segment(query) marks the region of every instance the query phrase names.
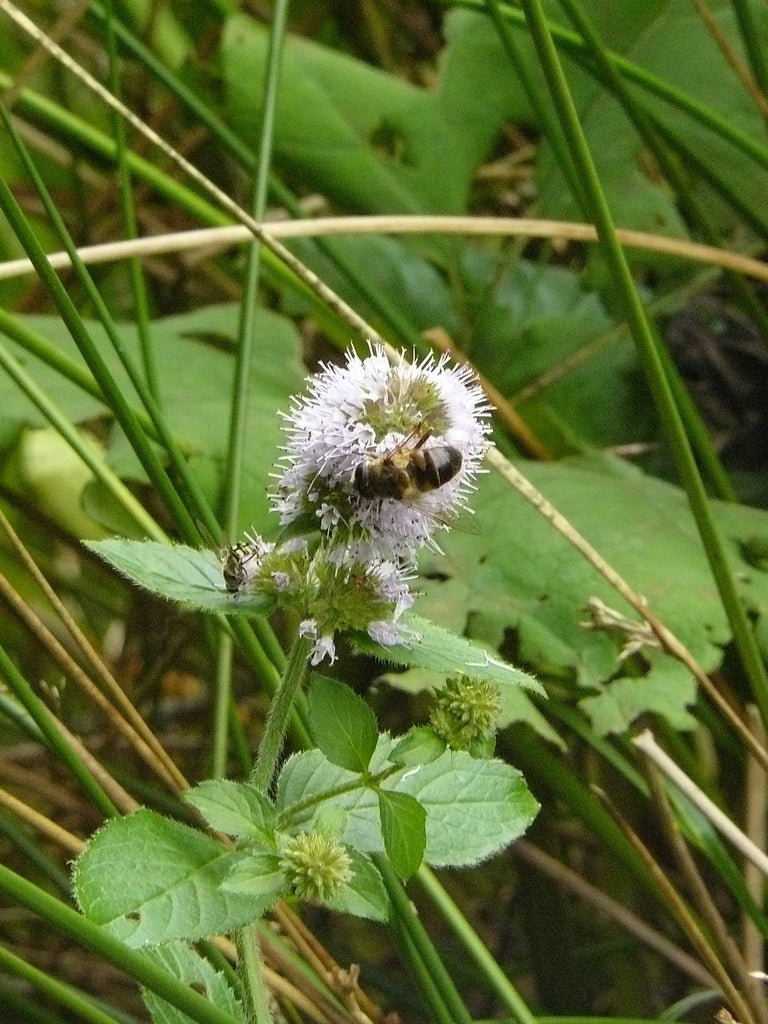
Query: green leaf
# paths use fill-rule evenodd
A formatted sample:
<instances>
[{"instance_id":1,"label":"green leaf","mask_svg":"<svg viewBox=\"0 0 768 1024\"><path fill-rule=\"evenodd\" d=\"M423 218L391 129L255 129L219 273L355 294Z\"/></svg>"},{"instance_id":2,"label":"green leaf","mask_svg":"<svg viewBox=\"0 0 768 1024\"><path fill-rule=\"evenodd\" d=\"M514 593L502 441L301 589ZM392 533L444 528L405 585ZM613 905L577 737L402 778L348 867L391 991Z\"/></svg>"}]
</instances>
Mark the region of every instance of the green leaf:
<instances>
[{"instance_id":1,"label":"green leaf","mask_svg":"<svg viewBox=\"0 0 768 1024\"><path fill-rule=\"evenodd\" d=\"M476 92L466 61L450 63L437 89L419 88L348 56L294 35L286 37L274 129L274 149L277 162L287 166L313 188L347 208L370 212L463 212L476 167L490 151L505 115L493 92ZM260 106L268 43L267 30L242 14L228 20L222 40L221 64L225 83L228 119L250 145L257 142L252 111ZM482 71L485 54L471 64L471 72ZM504 98L509 91L500 86Z\"/></svg>"},{"instance_id":2,"label":"green leaf","mask_svg":"<svg viewBox=\"0 0 768 1024\"><path fill-rule=\"evenodd\" d=\"M222 885L223 889L227 892L257 899L264 902L266 906L271 906L282 896L287 895L288 887L285 874L280 865L280 860L277 855L264 852L242 853L234 863Z\"/></svg>"},{"instance_id":3,"label":"green leaf","mask_svg":"<svg viewBox=\"0 0 768 1024\"><path fill-rule=\"evenodd\" d=\"M326 903L329 908L336 911L380 922L386 922L389 917L390 907L388 895L381 876L368 856L348 847L347 852L349 856L354 876L351 881L342 885Z\"/></svg>"},{"instance_id":4,"label":"green leaf","mask_svg":"<svg viewBox=\"0 0 768 1024\"><path fill-rule=\"evenodd\" d=\"M404 881L415 873L423 862L426 843L426 812L419 802L411 795L379 788L377 792L382 834L385 850L395 870Z\"/></svg>"},{"instance_id":5,"label":"green leaf","mask_svg":"<svg viewBox=\"0 0 768 1024\"><path fill-rule=\"evenodd\" d=\"M757 107L730 66L714 33L686 0L668 0L607 6L599 0L581 0L580 6L607 47L710 108L762 144L764 126ZM572 59L562 47L564 69L600 180L618 225L684 238L686 230L674 196L652 161L643 160L647 144L607 90ZM731 185L746 205L758 210L768 177L765 170L666 100L656 98L630 83L630 90L638 95L664 123L679 132L699 157ZM515 124L525 112L519 98L522 91L514 66L505 53L491 20L484 14L456 10L449 15L447 28L458 61L466 51L485 67L485 96L502 89L508 100L507 117ZM537 184L543 215L566 220L582 220L582 213L566 182L551 146L544 136L538 153ZM742 59L733 6L724 0L709 3L718 31ZM520 49L520 58L537 80L542 81L536 55L525 29L513 28ZM573 30L558 4L545 4L553 20ZM759 4L753 8L763 35L766 29L765 10Z\"/></svg>"},{"instance_id":6,"label":"green leaf","mask_svg":"<svg viewBox=\"0 0 768 1024\"><path fill-rule=\"evenodd\" d=\"M483 476L474 499L477 534L448 533L441 541L445 556L430 555L424 560L419 609L460 632L464 630L491 649L510 646L523 663L545 675L581 689L585 710L601 730L624 732L645 709L662 715L677 728L690 725L689 711L696 694L689 675L677 671L660 651L648 650L630 667L619 662L624 637L584 627L586 603L593 596L636 622L640 617L550 523L495 474ZM650 607L684 643L708 674L719 667L732 634L683 491L613 459L589 458L550 465L527 463L521 468L528 478L648 603ZM742 539L768 533L768 512L715 501L713 509L737 585L752 618L757 622L768 616L768 575L748 563L743 554Z\"/></svg>"},{"instance_id":7,"label":"green leaf","mask_svg":"<svg viewBox=\"0 0 768 1024\"><path fill-rule=\"evenodd\" d=\"M431 728L424 726L411 728L406 735L395 744L390 753L389 758L393 763L403 767L408 767L428 763L437 759L446 749L445 741L438 737Z\"/></svg>"},{"instance_id":8,"label":"green leaf","mask_svg":"<svg viewBox=\"0 0 768 1024\"><path fill-rule=\"evenodd\" d=\"M272 901L228 893L221 884L240 855L201 832L145 809L140 809L128 817L110 820L90 841L75 865L74 882L78 902L84 914L107 929L110 934L134 948L149 944L155 945L177 939L193 940L214 934L229 932L259 918Z\"/></svg>"},{"instance_id":9,"label":"green leaf","mask_svg":"<svg viewBox=\"0 0 768 1024\"><path fill-rule=\"evenodd\" d=\"M509 664L497 656L491 655L485 648L463 637L458 636L420 616L408 614L401 617L400 624L412 632L412 639L406 644L385 647L376 643L364 634L358 632L350 638L356 647L385 661L406 666L416 666L449 675L461 673L473 679L490 680L508 685L521 686L543 695L544 691L540 683L533 677Z\"/></svg>"},{"instance_id":10,"label":"green leaf","mask_svg":"<svg viewBox=\"0 0 768 1024\"><path fill-rule=\"evenodd\" d=\"M382 789L413 796L426 811L426 862L433 865L456 866L473 864L497 852L522 834L534 818L538 807L519 772L498 760L475 760L466 752L447 751L430 763L398 770L382 783ZM322 800L323 794L344 786L353 786L357 775L330 763L318 749L292 756L285 764L278 780L276 803L277 810L291 815L291 808L310 800ZM346 792L333 794L333 803L344 807L349 814L342 842L364 852L384 852L377 795L371 789L358 786ZM382 734L369 768L373 774L391 767L389 756L395 744L391 737ZM292 814L292 827L311 828L318 811L318 804Z\"/></svg>"},{"instance_id":11,"label":"green leaf","mask_svg":"<svg viewBox=\"0 0 768 1024\"><path fill-rule=\"evenodd\" d=\"M378 730L375 715L367 703L347 686L335 680L316 675L312 681L308 695L310 724L315 741L320 749L331 762L344 768L361 773L365 772L377 744Z\"/></svg>"},{"instance_id":12,"label":"green leaf","mask_svg":"<svg viewBox=\"0 0 768 1024\"><path fill-rule=\"evenodd\" d=\"M535 435L554 452L566 454L652 439L658 423L646 390L642 385L635 351L627 331L616 332L615 323L598 294L585 288L582 272L520 259L507 269L489 294L488 282L498 275L498 257L474 251L466 253L461 268L467 303L477 313L472 319L473 342L472 349L473 364L507 397L511 397ZM553 368L566 366L575 361L567 373L552 373ZM532 382L536 384L530 397L520 395ZM579 358L589 351L590 359Z\"/></svg>"},{"instance_id":13,"label":"green leaf","mask_svg":"<svg viewBox=\"0 0 768 1024\"><path fill-rule=\"evenodd\" d=\"M271 610L273 602L262 595L247 592L232 594L226 590L220 561L214 553L206 549L200 550L177 544L172 545L154 541L136 541L121 539L109 539L96 542L90 542L87 546L129 579L157 595L201 610L256 615L265 615Z\"/></svg>"},{"instance_id":14,"label":"green leaf","mask_svg":"<svg viewBox=\"0 0 768 1024\"><path fill-rule=\"evenodd\" d=\"M248 838L273 844L276 825L276 813L269 799L248 783L239 783L231 780L213 779L203 782L185 792L183 799L197 808L208 823L215 830L240 838Z\"/></svg>"},{"instance_id":15,"label":"green leaf","mask_svg":"<svg viewBox=\"0 0 768 1024\"><path fill-rule=\"evenodd\" d=\"M148 949L145 954L184 983L203 993L214 1006L229 1014L236 1020L244 1020L241 1004L223 973L215 970L211 963L186 944L174 941L159 948ZM191 1018L147 989L142 989L142 996L154 1024L191 1024Z\"/></svg>"},{"instance_id":16,"label":"green leaf","mask_svg":"<svg viewBox=\"0 0 768 1024\"><path fill-rule=\"evenodd\" d=\"M228 430L234 371L233 355L239 327L240 305L236 302L208 306L189 313L158 319L151 323L164 417L183 451L187 452L193 470L212 506L219 502L228 443ZM248 429L245 439L242 507L249 509L250 524L258 532L266 532L276 524L264 496L272 487L271 473L283 438L279 410L288 407L290 396L301 389L305 376L298 335L291 321L259 307L254 311L253 332L257 339L248 391ZM34 361L34 379L77 425L104 415L104 406L50 367ZM82 367L82 359L60 318L52 316L17 316L24 329L38 332L58 355L71 357ZM0 374L0 407L2 419L37 425L43 422L40 414L5 374ZM83 321L128 401L139 407L139 400L99 322ZM110 435L109 462L123 478L145 480L144 471L120 429L114 428ZM141 365L139 334L133 322L117 324L121 344L137 365Z\"/></svg>"}]
</instances>

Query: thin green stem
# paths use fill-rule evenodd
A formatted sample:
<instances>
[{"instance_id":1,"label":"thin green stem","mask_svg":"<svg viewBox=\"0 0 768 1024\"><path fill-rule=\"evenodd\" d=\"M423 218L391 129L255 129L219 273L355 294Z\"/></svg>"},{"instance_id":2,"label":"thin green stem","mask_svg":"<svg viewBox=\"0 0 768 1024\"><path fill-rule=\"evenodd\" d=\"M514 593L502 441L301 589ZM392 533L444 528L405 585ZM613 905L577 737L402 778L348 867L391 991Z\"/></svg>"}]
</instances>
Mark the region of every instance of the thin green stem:
<instances>
[{"instance_id":1,"label":"thin green stem","mask_svg":"<svg viewBox=\"0 0 768 1024\"><path fill-rule=\"evenodd\" d=\"M188 109L196 122L205 125L211 133L237 160L245 170L254 173L258 157L174 72L163 65L146 46L118 22L114 28L121 42L135 58L146 66L154 78L164 84ZM331 261L350 282L363 299L402 342L418 351L423 348L423 338L410 320L364 267L350 260L342 245L331 239L317 238L312 244ZM269 191L275 202L284 205L293 218L304 218L307 214L298 199L273 173L269 180ZM106 15L98 0L94 0L87 14L103 21Z\"/></svg>"},{"instance_id":2,"label":"thin green stem","mask_svg":"<svg viewBox=\"0 0 768 1024\"><path fill-rule=\"evenodd\" d=\"M764 97L768 99L768 61L766 57L764 33L759 26L755 18L752 0L732 0L732 5L735 12L743 44L750 62L752 73L758 86Z\"/></svg>"},{"instance_id":3,"label":"thin green stem","mask_svg":"<svg viewBox=\"0 0 768 1024\"><path fill-rule=\"evenodd\" d=\"M414 879L429 897L484 975L488 983L516 1020L522 1024L537 1024L536 1019L518 992L501 969L494 958L430 869L423 864Z\"/></svg>"},{"instance_id":4,"label":"thin green stem","mask_svg":"<svg viewBox=\"0 0 768 1024\"><path fill-rule=\"evenodd\" d=\"M46 997L75 1014L77 1019L85 1024L119 1024L120 1017L106 1012L98 1006L88 997L72 986L59 981L49 974L38 969L0 945L0 971L20 979Z\"/></svg>"},{"instance_id":5,"label":"thin green stem","mask_svg":"<svg viewBox=\"0 0 768 1024\"><path fill-rule=\"evenodd\" d=\"M230 719L230 709L232 705L231 692L232 663L234 648L230 634L223 630L217 638L215 679L216 683L215 698L213 706L213 732L211 746L211 774L213 778L223 778L227 775L228 755L228 743Z\"/></svg>"},{"instance_id":6,"label":"thin green stem","mask_svg":"<svg viewBox=\"0 0 768 1024\"><path fill-rule=\"evenodd\" d=\"M107 401L124 430L134 450L174 518L181 525L186 525L189 537L198 534L194 523L161 464L157 453L134 416L118 384L112 375L62 283L50 266L43 251L6 182L0 177L0 206L56 305L68 330L76 343ZM15 129L4 106L0 102L0 117L25 164L54 224L60 221L60 217L41 179ZM62 225L64 241L69 237Z\"/></svg>"},{"instance_id":7,"label":"thin green stem","mask_svg":"<svg viewBox=\"0 0 768 1024\"><path fill-rule=\"evenodd\" d=\"M246 1024L270 1024L272 1016L268 1000L266 987L263 980L262 957L256 927L253 925L239 930L236 936L236 944L238 956L238 972L242 985L242 996L244 1013Z\"/></svg>"},{"instance_id":8,"label":"thin green stem","mask_svg":"<svg viewBox=\"0 0 768 1024\"><path fill-rule=\"evenodd\" d=\"M522 54L507 19L503 17L499 0L488 0L488 11L503 47L511 64L516 70L528 100L535 114L536 119L552 149L561 170L583 214L587 214L581 196L581 188L577 174L562 131L548 97L543 94L540 77L535 78L529 67L529 63Z\"/></svg>"},{"instance_id":9,"label":"thin green stem","mask_svg":"<svg viewBox=\"0 0 768 1024\"><path fill-rule=\"evenodd\" d=\"M255 328L262 245L255 237L250 246L238 334L225 471L225 532L230 541L240 534L241 490L248 427L247 412L249 406L255 338ZM256 222L263 220L268 194L268 183L281 57L287 20L288 0L278 0L273 9L263 107L261 115L260 153L256 165L251 214ZM225 640L219 651L216 682L217 723L223 727L226 712L223 708L231 703L232 650ZM214 749L214 762L220 765L225 761L227 733L220 729L214 736L214 740L225 749Z\"/></svg>"},{"instance_id":10,"label":"thin green stem","mask_svg":"<svg viewBox=\"0 0 768 1024\"><path fill-rule=\"evenodd\" d=\"M4 345L0 342L0 366L23 392L108 491L133 519L141 533L155 540L166 540L165 534L136 498L104 461L95 446L88 443L86 438L79 432L30 377L20 363L11 356Z\"/></svg>"},{"instance_id":11,"label":"thin green stem","mask_svg":"<svg viewBox=\"0 0 768 1024\"><path fill-rule=\"evenodd\" d=\"M419 918L402 884L387 857L381 854L375 854L373 859L382 877L389 896L400 927L405 931L416 950L427 974L430 984L430 989L434 989L448 1012L448 1020L453 1024L472 1024L470 1015L459 994L449 973L437 952Z\"/></svg>"},{"instance_id":12,"label":"thin green stem","mask_svg":"<svg viewBox=\"0 0 768 1024\"><path fill-rule=\"evenodd\" d=\"M395 918L392 924L393 929L396 935L399 952L409 969L423 999L429 1009L434 1024L453 1024L453 1019L441 996L439 989L427 968L411 936L399 919Z\"/></svg>"},{"instance_id":13,"label":"thin green stem","mask_svg":"<svg viewBox=\"0 0 768 1024\"><path fill-rule=\"evenodd\" d=\"M632 278L623 250L616 237L615 228L544 13L540 0L520 0L550 89L593 213L594 221L604 256L624 305L626 318L679 473L733 632L735 643L763 719L768 723L768 679L755 638L727 561L721 537L714 522L700 475L664 370L663 361Z\"/></svg>"},{"instance_id":14,"label":"thin green stem","mask_svg":"<svg viewBox=\"0 0 768 1024\"><path fill-rule=\"evenodd\" d=\"M144 954L130 948L118 940L113 938L98 925L4 866L0 863L0 889L13 900L37 914L62 933L81 945L95 952L200 1024L241 1024L236 1018L222 1010L185 983L180 981Z\"/></svg>"},{"instance_id":15,"label":"thin green stem","mask_svg":"<svg viewBox=\"0 0 768 1024\"><path fill-rule=\"evenodd\" d=\"M131 257L128 261L129 274L133 296L136 323L143 360L143 368L148 390L159 407L161 403L157 357L149 325L149 307L142 263L137 257ZM117 150L117 165L120 196L127 237L136 238L138 234L138 226L133 198L131 176L127 156L126 131L124 119L111 110L111 119ZM121 99L120 76L120 64L116 46L114 7L112 0L107 0L106 30L110 89L117 98Z\"/></svg>"},{"instance_id":16,"label":"thin green stem","mask_svg":"<svg viewBox=\"0 0 768 1024\"><path fill-rule=\"evenodd\" d=\"M608 50L607 57L620 74L671 105L731 144L761 166L768 167L768 148L760 144L730 121L694 98L646 69L615 52ZM553 24L547 23L547 27L552 37L562 49L583 65L584 70L592 71L584 43L576 33ZM524 25L526 21L525 11L505 3L499 7L504 18L517 25ZM451 5L487 12L487 0L450 0ZM440 0L445 4L449 0Z\"/></svg>"},{"instance_id":17,"label":"thin green stem","mask_svg":"<svg viewBox=\"0 0 768 1024\"><path fill-rule=\"evenodd\" d=\"M288 657L280 687L273 698L267 717L256 763L250 777L250 782L263 793L267 793L272 781L285 738L291 713L307 672L309 655L313 644L311 637L297 636Z\"/></svg>"}]
</instances>

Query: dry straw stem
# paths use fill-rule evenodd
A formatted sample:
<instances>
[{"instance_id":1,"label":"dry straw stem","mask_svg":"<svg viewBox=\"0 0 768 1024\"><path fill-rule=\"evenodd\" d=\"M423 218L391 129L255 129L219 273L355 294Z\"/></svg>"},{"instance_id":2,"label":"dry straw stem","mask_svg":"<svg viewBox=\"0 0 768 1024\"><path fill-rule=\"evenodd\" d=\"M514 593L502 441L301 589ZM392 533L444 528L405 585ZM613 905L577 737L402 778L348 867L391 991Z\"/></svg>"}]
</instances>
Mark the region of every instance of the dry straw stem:
<instances>
[{"instance_id":1,"label":"dry straw stem","mask_svg":"<svg viewBox=\"0 0 768 1024\"><path fill-rule=\"evenodd\" d=\"M768 776L765 769L750 755L747 762L743 801L744 809L745 832L751 841L761 850L766 849L766 833L768 810ZM762 968L764 939L756 924L748 914L744 913L742 927L742 948L747 965L753 972ZM762 872L748 860L744 866L744 882L756 905L763 911L765 904L765 887ZM765 744L765 731L760 714L755 705L747 705L746 712L748 724L761 743Z\"/></svg>"},{"instance_id":2,"label":"dry straw stem","mask_svg":"<svg viewBox=\"0 0 768 1024\"><path fill-rule=\"evenodd\" d=\"M59 666L63 673L75 683L102 712L115 729L121 733L127 741L145 761L173 787L173 781L169 780L165 771L152 750L115 708L37 615L30 606L14 589L4 575L0 574L0 595L37 640Z\"/></svg>"},{"instance_id":3,"label":"dry straw stem","mask_svg":"<svg viewBox=\"0 0 768 1024\"><path fill-rule=\"evenodd\" d=\"M62 652L61 664L64 671L72 675L145 761L166 783L173 792L180 794L188 788L188 783L80 629L19 538L4 513L0 509L0 526L5 532L18 556L52 605L79 650L114 702L110 704L107 698L82 671L50 633L10 588L0 588L15 609L41 641L47 645L55 656Z\"/></svg>"},{"instance_id":4,"label":"dry straw stem","mask_svg":"<svg viewBox=\"0 0 768 1024\"><path fill-rule=\"evenodd\" d=\"M714 984L712 976L699 962L617 902L549 854L524 839L519 839L512 848L513 853L555 882L584 901L600 913L616 922L619 926L652 949L698 984L708 988Z\"/></svg>"},{"instance_id":5,"label":"dry straw stem","mask_svg":"<svg viewBox=\"0 0 768 1024\"><path fill-rule=\"evenodd\" d=\"M723 968L729 970L737 988L749 1005L755 1020L762 1024L766 1024L768 1017L762 986L750 978L747 965L736 943L727 928L720 912L700 874L687 844L678 827L662 780L662 776L653 760L645 755L643 762L653 801L661 820L661 829L688 889L690 896L718 949Z\"/></svg>"},{"instance_id":6,"label":"dry straw stem","mask_svg":"<svg viewBox=\"0 0 768 1024\"><path fill-rule=\"evenodd\" d=\"M276 952L274 945L260 935L259 940L264 950L283 972L284 976L266 964L260 965L269 988L274 993L284 996L286 1000L304 1013L308 1019L319 1024L350 1024L349 1018L342 1015L327 1001L308 976L300 970L287 958ZM218 951L232 964L237 963L237 951L234 943L223 936L214 936L211 941Z\"/></svg>"},{"instance_id":7,"label":"dry straw stem","mask_svg":"<svg viewBox=\"0 0 768 1024\"><path fill-rule=\"evenodd\" d=\"M338 236L432 234L486 237L490 236L557 239L576 242L597 243L595 226L586 223L529 218L495 218L468 216L396 215L331 217L255 222L227 196L227 208L244 223L222 227L204 228L82 247L77 252L86 265L119 261L131 257L152 256L194 250L217 251L248 242L256 235L278 255L279 240ZM617 236L624 247L664 254L740 273L768 284L768 265L747 255L703 244L640 231L617 229ZM32 261L22 258L0 264L0 280L33 273ZM65 269L71 266L69 254L62 251L50 254L48 258L54 269ZM211 184L209 190L218 198L219 190Z\"/></svg>"},{"instance_id":8,"label":"dry straw stem","mask_svg":"<svg viewBox=\"0 0 768 1024\"><path fill-rule=\"evenodd\" d=\"M85 842L60 826L47 817L14 796L0 787L0 805L25 822L34 830L41 834L73 856L78 856L85 846Z\"/></svg>"},{"instance_id":9,"label":"dry straw stem","mask_svg":"<svg viewBox=\"0 0 768 1024\"><path fill-rule=\"evenodd\" d=\"M751 841L702 791L693 781L666 753L656 742L650 730L645 730L631 741L647 756L666 778L670 781L700 810L716 829L765 875L768 876L768 855Z\"/></svg>"},{"instance_id":10,"label":"dry straw stem","mask_svg":"<svg viewBox=\"0 0 768 1024\"><path fill-rule=\"evenodd\" d=\"M686 666L759 762L768 769L768 752L756 739L739 716L722 696L687 648L650 610L645 599L636 593L616 570L608 563L570 523L535 487L524 475L495 448L491 448L487 455L488 462L561 533L641 616L649 625L664 650Z\"/></svg>"},{"instance_id":11,"label":"dry straw stem","mask_svg":"<svg viewBox=\"0 0 768 1024\"><path fill-rule=\"evenodd\" d=\"M734 984L698 922L672 883L668 875L604 792L595 787L596 792L643 861L659 893L666 902L671 912L708 968L725 998L736 1013L741 1024L758 1024L743 994Z\"/></svg>"},{"instance_id":12,"label":"dry straw stem","mask_svg":"<svg viewBox=\"0 0 768 1024\"><path fill-rule=\"evenodd\" d=\"M693 5L727 61L755 103L764 118L768 118L768 101L755 80L736 52L715 18L711 10L703 0L692 0Z\"/></svg>"},{"instance_id":13,"label":"dry straw stem","mask_svg":"<svg viewBox=\"0 0 768 1024\"><path fill-rule=\"evenodd\" d=\"M315 936L287 904L280 902L272 909L272 916L303 959L346 1006L353 1019L361 1024L382 1020L382 1011L359 986L359 971L342 968L319 942ZM264 948L266 954L271 956L276 952L268 946Z\"/></svg>"}]
</instances>

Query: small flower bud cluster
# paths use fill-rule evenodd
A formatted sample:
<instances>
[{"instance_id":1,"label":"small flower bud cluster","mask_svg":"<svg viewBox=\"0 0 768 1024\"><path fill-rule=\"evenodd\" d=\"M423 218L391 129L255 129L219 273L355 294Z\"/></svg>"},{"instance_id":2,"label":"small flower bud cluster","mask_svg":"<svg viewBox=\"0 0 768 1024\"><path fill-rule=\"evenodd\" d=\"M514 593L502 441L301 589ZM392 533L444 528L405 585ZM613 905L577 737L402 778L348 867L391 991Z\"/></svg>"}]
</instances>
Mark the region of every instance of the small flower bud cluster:
<instances>
[{"instance_id":1,"label":"small flower bud cluster","mask_svg":"<svg viewBox=\"0 0 768 1024\"><path fill-rule=\"evenodd\" d=\"M253 537L231 549L223 567L227 587L235 593L246 587L272 597L278 605L290 605L301 614L300 634L313 639L312 664L335 657L334 634L344 630L364 631L387 647L404 641L407 635L397 622L413 600L408 586L417 549L431 540L436 527L445 528L465 506L487 446L490 409L469 367L449 367L446 359L429 356L414 366L403 359L392 363L381 348L373 347L366 359L350 353L344 366L327 366L309 381L307 396L294 399L291 411L285 415L287 440L273 505L285 526L308 537L275 546Z\"/></svg>"},{"instance_id":2,"label":"small flower bud cluster","mask_svg":"<svg viewBox=\"0 0 768 1024\"><path fill-rule=\"evenodd\" d=\"M340 556L337 548L331 552L322 544L311 549L303 538L294 538L280 545L267 544L257 536L249 536L247 545L241 543L241 560L247 559L247 579L238 590L245 588L271 598L276 606L298 610L303 617L298 633L313 640L310 661L314 666L327 657L332 662L335 658L334 633L347 630L365 632L379 642L393 644L403 641L406 635L397 625L399 617L414 603L404 568L393 562L379 560L364 563L352 557Z\"/></svg>"},{"instance_id":3,"label":"small flower bud cluster","mask_svg":"<svg viewBox=\"0 0 768 1024\"><path fill-rule=\"evenodd\" d=\"M280 858L280 865L292 890L299 899L325 903L334 896L341 886L349 883L352 878L351 860L345 847L329 836L317 831L295 834L285 841Z\"/></svg>"},{"instance_id":4,"label":"small flower bud cluster","mask_svg":"<svg viewBox=\"0 0 768 1024\"><path fill-rule=\"evenodd\" d=\"M436 704L430 716L430 724L434 732L452 748L466 750L476 756L492 752L495 741L496 724L501 709L500 688L493 682L472 679L463 675L448 679L444 687L435 694Z\"/></svg>"}]
</instances>

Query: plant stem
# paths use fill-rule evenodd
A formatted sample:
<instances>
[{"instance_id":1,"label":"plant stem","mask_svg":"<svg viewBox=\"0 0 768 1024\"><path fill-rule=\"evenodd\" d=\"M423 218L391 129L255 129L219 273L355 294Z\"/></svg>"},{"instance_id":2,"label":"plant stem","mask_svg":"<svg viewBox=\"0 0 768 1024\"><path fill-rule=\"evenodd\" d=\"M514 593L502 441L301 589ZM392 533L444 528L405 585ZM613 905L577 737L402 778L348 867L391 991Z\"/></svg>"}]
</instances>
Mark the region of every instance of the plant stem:
<instances>
[{"instance_id":1,"label":"plant stem","mask_svg":"<svg viewBox=\"0 0 768 1024\"><path fill-rule=\"evenodd\" d=\"M470 1015L459 994L452 978L439 956L430 939L401 882L387 857L380 854L373 854L373 859L381 875L388 892L399 926L403 929L423 965L418 972L424 975L420 980L429 983L424 994L429 996L436 1010L438 1002L444 1008L452 1024L471 1024Z\"/></svg>"},{"instance_id":2,"label":"plant stem","mask_svg":"<svg viewBox=\"0 0 768 1024\"><path fill-rule=\"evenodd\" d=\"M667 378L657 342L636 289L622 248L617 239L613 219L606 200L540 0L521 0L521 5L581 181L583 192L589 203L607 267L623 304L627 321L679 475L685 489L696 524L733 633L734 642L763 720L768 722L768 676L754 635L729 565L723 540L713 518L698 468Z\"/></svg>"},{"instance_id":3,"label":"plant stem","mask_svg":"<svg viewBox=\"0 0 768 1024\"><path fill-rule=\"evenodd\" d=\"M309 637L297 635L287 661L280 686L272 699L255 766L250 777L250 782L264 794L268 792L285 738L294 704L305 678L312 641ZM236 938L238 953L238 971L243 987L243 998L248 1024L271 1024L272 1017L267 998L267 992L261 968L261 952L254 928L251 926L238 930Z\"/></svg>"},{"instance_id":4,"label":"plant stem","mask_svg":"<svg viewBox=\"0 0 768 1024\"><path fill-rule=\"evenodd\" d=\"M487 981L510 1012L520 1024L536 1024L536 1019L519 993L501 969L494 958L435 876L426 866L423 864L416 876L416 880L449 924L461 943L486 977Z\"/></svg>"},{"instance_id":5,"label":"plant stem","mask_svg":"<svg viewBox=\"0 0 768 1024\"><path fill-rule=\"evenodd\" d=\"M263 793L267 792L270 786L284 741L292 709L305 677L307 669L308 658L312 645L312 638L298 635L289 654L280 687L273 698L267 718L255 766L249 781Z\"/></svg>"},{"instance_id":6,"label":"plant stem","mask_svg":"<svg viewBox=\"0 0 768 1024\"><path fill-rule=\"evenodd\" d=\"M236 936L236 944L238 956L238 972L242 985L242 990L244 1014L247 1024L271 1024L272 1018L267 997L267 991L263 979L261 950L254 924L239 930Z\"/></svg>"}]
</instances>

